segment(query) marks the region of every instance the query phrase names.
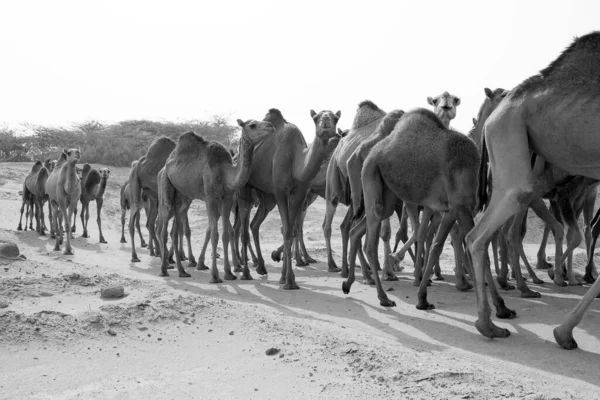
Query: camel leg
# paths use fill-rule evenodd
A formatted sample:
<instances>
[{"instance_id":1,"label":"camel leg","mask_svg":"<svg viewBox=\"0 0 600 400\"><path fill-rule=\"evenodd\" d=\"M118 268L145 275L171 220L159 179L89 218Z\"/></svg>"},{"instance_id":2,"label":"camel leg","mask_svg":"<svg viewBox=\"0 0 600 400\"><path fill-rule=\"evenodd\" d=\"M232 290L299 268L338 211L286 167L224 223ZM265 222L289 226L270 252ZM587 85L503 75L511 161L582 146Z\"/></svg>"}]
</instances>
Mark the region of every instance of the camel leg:
<instances>
[{"instance_id":1,"label":"camel leg","mask_svg":"<svg viewBox=\"0 0 600 400\"><path fill-rule=\"evenodd\" d=\"M100 199L96 199L97 211L97 223L99 231L99 242L102 243L107 243L103 236L101 222L101 212L103 204L103 200L101 197ZM89 214L89 205L88 207L88 216ZM86 223L86 229L87 227L87 221Z\"/></svg>"},{"instance_id":2,"label":"camel leg","mask_svg":"<svg viewBox=\"0 0 600 400\"><path fill-rule=\"evenodd\" d=\"M456 217L450 212L445 212L439 222L437 232L435 236L435 241L430 250L430 254L427 260L427 265L424 273L421 279L418 292L418 303L416 308L420 310L428 310L436 308L433 304L428 303L427 298L427 289L429 278L436 263L443 249L444 244L449 233L456 221Z\"/></svg>"},{"instance_id":3,"label":"camel leg","mask_svg":"<svg viewBox=\"0 0 600 400\"><path fill-rule=\"evenodd\" d=\"M455 257L455 273L456 281L455 288L460 291L466 291L472 289L473 287L467 280L465 268L467 265L467 258L463 246L464 234L461 235L461 230L455 222L450 231L451 238L453 245ZM439 254L438 256L438 263L439 261Z\"/></svg>"},{"instance_id":4,"label":"camel leg","mask_svg":"<svg viewBox=\"0 0 600 400\"><path fill-rule=\"evenodd\" d=\"M584 296L572 310L567 315L563 324L555 328L553 332L556 342L562 347L570 350L578 347L577 343L573 337L573 330L581 321L585 313L596 297L600 296L600 278L590 287Z\"/></svg>"},{"instance_id":5,"label":"camel leg","mask_svg":"<svg viewBox=\"0 0 600 400\"><path fill-rule=\"evenodd\" d=\"M306 191L299 187L297 191L288 196L285 192L279 190L275 193L276 201L279 211L283 227L284 247L284 264L282 268L282 274L279 283L284 284L283 289L287 290L300 289L295 280L295 276L292 268L291 259L292 258L291 247L294 240L294 234L297 230L298 214L302 212L302 203L304 199Z\"/></svg>"},{"instance_id":6,"label":"camel leg","mask_svg":"<svg viewBox=\"0 0 600 400\"><path fill-rule=\"evenodd\" d=\"M394 252L391 256L397 266L404 258L407 251L411 253L413 244L417 242L419 227L420 227L418 206L413 204L404 204L403 215L405 210L408 218L410 218L411 224L413 228L413 234L409 240L404 243L403 247L399 250ZM411 257L416 266L416 256L412 255Z\"/></svg>"},{"instance_id":7,"label":"camel leg","mask_svg":"<svg viewBox=\"0 0 600 400\"><path fill-rule=\"evenodd\" d=\"M147 218L147 222L146 226L149 234L149 242L156 244L157 239L155 230L157 217L158 215L157 205L153 204L150 210L149 214ZM149 252L150 256L160 257L159 249L158 246L152 246L152 248L149 247ZM172 261L170 256L168 261Z\"/></svg>"},{"instance_id":8,"label":"camel leg","mask_svg":"<svg viewBox=\"0 0 600 400\"><path fill-rule=\"evenodd\" d=\"M434 212L430 209L428 207L424 207L422 217L417 234L417 252L415 256L416 260L414 268L414 277L413 286L420 286L422 278L424 257L425 242L427 231L429 224Z\"/></svg>"},{"instance_id":9,"label":"camel leg","mask_svg":"<svg viewBox=\"0 0 600 400\"><path fill-rule=\"evenodd\" d=\"M83 232L81 237L86 238L88 237L85 220L85 209L86 211L85 203L82 202L82 205L80 215L81 223Z\"/></svg>"},{"instance_id":10,"label":"camel leg","mask_svg":"<svg viewBox=\"0 0 600 400\"><path fill-rule=\"evenodd\" d=\"M52 224L55 234L55 244L54 251L60 251L60 246L62 242L62 230L60 226L59 216L59 212L58 204L51 199L53 211Z\"/></svg>"},{"instance_id":11,"label":"camel leg","mask_svg":"<svg viewBox=\"0 0 600 400\"><path fill-rule=\"evenodd\" d=\"M124 207L122 207L121 210L121 219L122 231L122 235L120 241L120 243L127 243L125 236L125 227L126 215L127 209ZM139 226L139 223L136 225Z\"/></svg>"},{"instance_id":12,"label":"camel leg","mask_svg":"<svg viewBox=\"0 0 600 400\"><path fill-rule=\"evenodd\" d=\"M131 262L141 262L137 254L135 247L135 224L136 218L139 218L139 214L141 209L141 185L136 177L135 179L130 176L130 211L129 230L132 253L131 254ZM152 239L150 237L150 242Z\"/></svg>"},{"instance_id":13,"label":"camel leg","mask_svg":"<svg viewBox=\"0 0 600 400\"><path fill-rule=\"evenodd\" d=\"M342 277L348 277L348 266L346 263L346 270L338 268L332 255L331 240L332 229L331 228L332 223L336 210L337 202L334 204L331 200L326 200L326 210L323 225L322 227L326 245L327 253L328 272L338 272L342 271ZM347 241L344 241L344 223L350 224L346 220L351 220L350 207L340 227L342 232L342 246L347 250ZM347 262L343 255L342 266ZM348 233L350 228L348 225L347 231Z\"/></svg>"},{"instance_id":14,"label":"camel leg","mask_svg":"<svg viewBox=\"0 0 600 400\"><path fill-rule=\"evenodd\" d=\"M514 290L515 286L509 283L508 282L508 265L509 257L508 240L505 234L502 229L508 230L512 222L512 218L510 218L502 227L500 231L499 240L500 273L496 279L497 283L505 290Z\"/></svg>"},{"instance_id":15,"label":"camel leg","mask_svg":"<svg viewBox=\"0 0 600 400\"><path fill-rule=\"evenodd\" d=\"M27 222L27 218L29 218L29 229L33 231L34 230L33 226L34 212L34 196L32 193L29 198L28 203L26 219L26 224Z\"/></svg>"},{"instance_id":16,"label":"camel leg","mask_svg":"<svg viewBox=\"0 0 600 400\"><path fill-rule=\"evenodd\" d=\"M205 199L206 209L208 215L211 244L212 253L211 256L211 277L208 283L222 283L217 267L216 255L219 237L218 229L219 207L220 206L217 200L209 198ZM229 279L232 280L238 278L229 271Z\"/></svg>"},{"instance_id":17,"label":"camel leg","mask_svg":"<svg viewBox=\"0 0 600 400\"><path fill-rule=\"evenodd\" d=\"M203 245L198 261L197 270L205 270L210 269L205 264L205 254L209 243L211 239L211 229L209 224L209 226L205 232L205 236Z\"/></svg>"},{"instance_id":18,"label":"camel leg","mask_svg":"<svg viewBox=\"0 0 600 400\"><path fill-rule=\"evenodd\" d=\"M568 259L567 266L567 279L569 285L574 286L582 285L582 282L575 278L572 268L572 258L573 250L579 246L583 240L583 236L573 209L573 208L568 200L561 204L561 208L564 220L568 228L567 237L567 248L560 260L561 264ZM559 275L555 269L555 278Z\"/></svg>"},{"instance_id":19,"label":"camel leg","mask_svg":"<svg viewBox=\"0 0 600 400\"><path fill-rule=\"evenodd\" d=\"M191 275L185 271L182 262L183 260L181 256L182 252L179 251L180 247L180 242L182 239L181 233L183 229L184 219L189 207L191 203L185 199L177 192L175 192L175 215L173 219L173 226L171 231L172 247L174 250L175 263L178 271L178 276L184 278L191 277Z\"/></svg>"},{"instance_id":20,"label":"camel leg","mask_svg":"<svg viewBox=\"0 0 600 400\"><path fill-rule=\"evenodd\" d=\"M588 264L586 265L585 274L583 277L584 281L591 284L594 283L598 276L598 273L594 261L594 257L596 242L600 233L600 208L596 213L590 224L591 226L591 234L592 238L587 251L588 253Z\"/></svg>"},{"instance_id":21,"label":"camel leg","mask_svg":"<svg viewBox=\"0 0 600 400\"><path fill-rule=\"evenodd\" d=\"M27 206L28 201L27 198L29 192L25 185L23 185L22 202L20 212L20 216L19 223L17 228L18 232L23 230L22 225L22 218ZM27 230L27 216L26 214L25 230Z\"/></svg>"},{"instance_id":22,"label":"camel leg","mask_svg":"<svg viewBox=\"0 0 600 400\"><path fill-rule=\"evenodd\" d=\"M38 206L37 207L39 215L38 217L40 222L39 223L40 229L39 233L42 237L46 235L45 230L46 228L45 223L44 206L44 202L42 199L38 199L37 202Z\"/></svg>"},{"instance_id":23,"label":"camel leg","mask_svg":"<svg viewBox=\"0 0 600 400\"><path fill-rule=\"evenodd\" d=\"M441 213L435 212L428 227L425 241L424 260L424 268L427 264L431 248L433 241L435 235L438 230L442 218ZM435 280L445 280L441 274L441 269L438 262L434 266Z\"/></svg>"},{"instance_id":24,"label":"camel leg","mask_svg":"<svg viewBox=\"0 0 600 400\"><path fill-rule=\"evenodd\" d=\"M518 213L513 217L512 222L506 229L505 236L509 241L509 254L512 270L515 276L517 282L517 286L521 293L521 297L526 298L536 298L541 297L541 294L530 289L523 278L521 271L519 259L520 258L519 251L521 240L521 228L523 219L525 219L527 214L527 209Z\"/></svg>"},{"instance_id":25,"label":"camel leg","mask_svg":"<svg viewBox=\"0 0 600 400\"><path fill-rule=\"evenodd\" d=\"M381 280L388 281L396 281L400 279L394 274L394 266L392 260L390 256L391 252L390 240L391 236L391 230L390 219L386 217L381 223L380 235L384 245L384 266L381 277Z\"/></svg>"},{"instance_id":26,"label":"camel leg","mask_svg":"<svg viewBox=\"0 0 600 400\"><path fill-rule=\"evenodd\" d=\"M550 231L549 227L545 224L542 239L537 255L537 262L536 269L541 270L547 270L553 268L553 265L547 262L545 253L547 242L549 235Z\"/></svg>"},{"instance_id":27,"label":"camel leg","mask_svg":"<svg viewBox=\"0 0 600 400\"><path fill-rule=\"evenodd\" d=\"M342 266L341 271L337 266L331 255L331 248L330 241L331 232L329 232L329 237L325 236L327 244L328 256L328 272L341 272L340 276L343 278L348 278L349 274L349 261L348 248L350 235L350 231L352 226L353 209L352 205L350 205L340 226L340 229L342 241ZM329 223L329 227L331 227L331 223ZM362 255L363 259L364 255Z\"/></svg>"},{"instance_id":28,"label":"camel leg","mask_svg":"<svg viewBox=\"0 0 600 400\"><path fill-rule=\"evenodd\" d=\"M193 268L197 267L197 263L193 254L192 249L191 234L191 230L189 224L189 219L188 214L189 210L189 206L191 206L191 201L184 212L181 216L182 220L182 224L183 232L186 238L188 251L188 268ZM183 254L183 251L180 252Z\"/></svg>"},{"instance_id":29,"label":"camel leg","mask_svg":"<svg viewBox=\"0 0 600 400\"><path fill-rule=\"evenodd\" d=\"M218 224L219 213L222 220L222 240L224 256L223 262L224 266L224 280L236 280L237 276L232 273L229 257L229 252L230 236L232 229L229 219L232 205L232 197L226 197L219 202L215 201L215 206L217 207L217 211L216 215ZM212 255L215 264L216 264L217 254L216 248ZM252 279L247 270L245 279Z\"/></svg>"},{"instance_id":30,"label":"camel leg","mask_svg":"<svg viewBox=\"0 0 600 400\"><path fill-rule=\"evenodd\" d=\"M261 196L261 201L253 218L250 224L250 226L254 242L258 261L256 267L256 272L260 275L267 275L268 273L264 261L260 244L259 230L262 223L270 211L274 208L273 197L270 195Z\"/></svg>"},{"instance_id":31,"label":"camel leg","mask_svg":"<svg viewBox=\"0 0 600 400\"><path fill-rule=\"evenodd\" d=\"M243 264L243 272L241 280L251 280L253 279L250 273L248 266L247 247L250 245L249 232L247 229L242 229L242 250L244 256L242 260ZM246 214L246 218L247 220L250 214ZM253 259L255 258L253 253Z\"/></svg>"},{"instance_id":32,"label":"camel leg","mask_svg":"<svg viewBox=\"0 0 600 400\"><path fill-rule=\"evenodd\" d=\"M159 177L159 191L162 191L158 208L160 216L158 219L158 230L159 252L161 256L161 269L160 276L165 277L169 276L168 270L170 267L167 257L168 224L171 217L172 217L174 189L169 182L166 187L163 187Z\"/></svg>"},{"instance_id":33,"label":"camel leg","mask_svg":"<svg viewBox=\"0 0 600 400\"><path fill-rule=\"evenodd\" d=\"M64 218L64 223L66 238L66 245L65 249L63 253L65 255L73 255L73 251L71 245L71 227L70 223L75 211L75 206L71 204L68 208L66 205L60 205L61 212Z\"/></svg>"},{"instance_id":34,"label":"camel leg","mask_svg":"<svg viewBox=\"0 0 600 400\"><path fill-rule=\"evenodd\" d=\"M498 277L500 274L499 259L498 255L499 247L499 232L495 232L491 240L492 250L494 261L495 272Z\"/></svg>"}]
</instances>

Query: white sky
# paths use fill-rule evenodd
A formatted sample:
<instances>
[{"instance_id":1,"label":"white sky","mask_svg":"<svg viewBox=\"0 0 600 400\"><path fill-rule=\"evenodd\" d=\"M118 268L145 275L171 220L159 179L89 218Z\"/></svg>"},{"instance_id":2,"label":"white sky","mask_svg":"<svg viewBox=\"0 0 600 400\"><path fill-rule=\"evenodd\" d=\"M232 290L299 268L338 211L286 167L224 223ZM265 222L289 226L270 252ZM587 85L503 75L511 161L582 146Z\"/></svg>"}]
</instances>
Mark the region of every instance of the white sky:
<instances>
[{"instance_id":1,"label":"white sky","mask_svg":"<svg viewBox=\"0 0 600 400\"><path fill-rule=\"evenodd\" d=\"M509 89L546 66L577 36L600 28L600 1L432 1L300 1L294 2L254 0L236 1L215 0L205 1L33 1L19 0L0 3L0 123L16 126L21 122L61 125L93 119L109 122L127 119L169 120L207 118L216 113L242 119L262 119L269 108L279 108L287 120L298 125L309 141L315 136L309 109L343 111L339 127L349 128L358 102L368 98L385 110L428 107L426 98L447 90L463 99L452 127L466 133L483 99L483 87Z\"/></svg>"}]
</instances>

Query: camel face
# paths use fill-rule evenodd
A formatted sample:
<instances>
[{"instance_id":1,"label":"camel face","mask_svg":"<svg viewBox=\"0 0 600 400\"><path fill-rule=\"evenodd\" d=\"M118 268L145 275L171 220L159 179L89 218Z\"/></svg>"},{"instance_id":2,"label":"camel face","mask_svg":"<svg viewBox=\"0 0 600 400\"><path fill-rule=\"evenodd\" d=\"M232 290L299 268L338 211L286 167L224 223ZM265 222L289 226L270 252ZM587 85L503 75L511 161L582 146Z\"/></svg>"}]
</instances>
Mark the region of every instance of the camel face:
<instances>
[{"instance_id":1,"label":"camel face","mask_svg":"<svg viewBox=\"0 0 600 400\"><path fill-rule=\"evenodd\" d=\"M449 122L456 117L457 108L461 101L459 97L449 94L447 91L435 97L428 97L427 99L428 103L434 107L434 113L445 123L449 126Z\"/></svg>"},{"instance_id":2,"label":"camel face","mask_svg":"<svg viewBox=\"0 0 600 400\"><path fill-rule=\"evenodd\" d=\"M99 170L99 174L100 174L102 180L107 180L110 174L110 169L105 167Z\"/></svg>"},{"instance_id":3,"label":"camel face","mask_svg":"<svg viewBox=\"0 0 600 400\"><path fill-rule=\"evenodd\" d=\"M341 110L334 113L332 111L326 110L317 113L313 110L311 110L311 117L312 117L316 127L316 134L318 138L327 139L331 138L335 136L340 136L337 132L337 123L341 115Z\"/></svg>"},{"instance_id":4,"label":"camel face","mask_svg":"<svg viewBox=\"0 0 600 400\"><path fill-rule=\"evenodd\" d=\"M67 162L70 163L77 162L79 161L81 157L81 153L80 149L77 149L73 148L71 149L64 149L63 151L64 153L67 157Z\"/></svg>"},{"instance_id":5,"label":"camel face","mask_svg":"<svg viewBox=\"0 0 600 400\"><path fill-rule=\"evenodd\" d=\"M242 134L245 135L253 141L256 142L260 140L265 136L271 134L275 133L275 128L270 122L264 121L249 120L245 122L239 119L237 121L239 126L242 127Z\"/></svg>"}]
</instances>

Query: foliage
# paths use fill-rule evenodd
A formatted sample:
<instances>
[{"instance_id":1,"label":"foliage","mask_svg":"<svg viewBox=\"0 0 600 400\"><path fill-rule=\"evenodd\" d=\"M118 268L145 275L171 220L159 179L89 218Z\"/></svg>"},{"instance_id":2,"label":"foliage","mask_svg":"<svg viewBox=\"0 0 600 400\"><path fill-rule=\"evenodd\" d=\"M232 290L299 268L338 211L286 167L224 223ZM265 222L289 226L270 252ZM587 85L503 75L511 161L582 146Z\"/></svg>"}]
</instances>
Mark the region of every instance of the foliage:
<instances>
[{"instance_id":1,"label":"foliage","mask_svg":"<svg viewBox=\"0 0 600 400\"><path fill-rule=\"evenodd\" d=\"M97 121L90 121L67 128L63 127L57 128L34 125L25 125L29 135L18 135L12 130L6 129L0 129L0 161L27 161L42 160L48 158L57 158L63 148L80 148L82 152L82 162L95 163L118 166L128 166L133 161L144 155L150 143L157 137L165 135L175 140L184 132L193 131L201 135L207 140L218 141L229 147L234 147L239 129L236 125L230 125L224 117L215 116L209 121L196 120L181 122L161 122L145 120L134 120L122 121L115 124L103 124Z\"/></svg>"}]
</instances>

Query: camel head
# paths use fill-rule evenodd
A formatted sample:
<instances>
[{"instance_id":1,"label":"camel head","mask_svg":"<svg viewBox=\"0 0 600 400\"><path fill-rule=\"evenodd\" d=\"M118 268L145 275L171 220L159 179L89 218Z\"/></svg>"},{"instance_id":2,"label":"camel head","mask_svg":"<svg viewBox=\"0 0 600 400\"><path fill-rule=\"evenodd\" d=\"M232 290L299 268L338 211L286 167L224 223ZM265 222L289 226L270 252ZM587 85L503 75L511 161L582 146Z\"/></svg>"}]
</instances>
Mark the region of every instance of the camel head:
<instances>
[{"instance_id":1,"label":"camel head","mask_svg":"<svg viewBox=\"0 0 600 400\"><path fill-rule=\"evenodd\" d=\"M473 127L468 135L474 140L478 147L482 147L483 127L487 119L501 101L505 98L508 93L505 89L499 88L492 90L488 88L484 88L485 98L479 110L476 118L473 118Z\"/></svg>"},{"instance_id":2,"label":"camel head","mask_svg":"<svg viewBox=\"0 0 600 400\"><path fill-rule=\"evenodd\" d=\"M81 179L82 179L83 172L83 168L77 167L76 165L76 173L80 180Z\"/></svg>"},{"instance_id":3,"label":"camel head","mask_svg":"<svg viewBox=\"0 0 600 400\"><path fill-rule=\"evenodd\" d=\"M246 137L254 143L260 141L264 136L275 133L275 127L271 123L267 121L263 121L249 120L245 122L240 119L237 120L238 125L242 128L242 138Z\"/></svg>"},{"instance_id":4,"label":"camel head","mask_svg":"<svg viewBox=\"0 0 600 400\"><path fill-rule=\"evenodd\" d=\"M81 156L81 151L78 147L77 149L73 148L69 149L65 148L62 150L66 157L68 163L76 163L80 160Z\"/></svg>"},{"instance_id":5,"label":"camel head","mask_svg":"<svg viewBox=\"0 0 600 400\"><path fill-rule=\"evenodd\" d=\"M456 117L457 108L460 104L461 101L459 97L449 94L447 91L435 97L428 97L427 100L430 105L434 107L434 112L447 127L449 127L450 121Z\"/></svg>"},{"instance_id":6,"label":"camel head","mask_svg":"<svg viewBox=\"0 0 600 400\"><path fill-rule=\"evenodd\" d=\"M106 167L104 167L99 169L99 173L101 177L101 179L105 181L109 179L108 178L110 174L110 169Z\"/></svg>"},{"instance_id":7,"label":"camel head","mask_svg":"<svg viewBox=\"0 0 600 400\"><path fill-rule=\"evenodd\" d=\"M342 138L346 136L348 134L349 130L350 129L341 130L343 129L338 128L338 133L337 131L338 136L340 136Z\"/></svg>"},{"instance_id":8,"label":"camel head","mask_svg":"<svg viewBox=\"0 0 600 400\"><path fill-rule=\"evenodd\" d=\"M50 161L48 171L51 172L54 170L58 162L59 161L55 159Z\"/></svg>"},{"instance_id":9,"label":"camel head","mask_svg":"<svg viewBox=\"0 0 600 400\"><path fill-rule=\"evenodd\" d=\"M335 136L339 136L337 132L337 123L341 115L341 110L334 113L332 111L326 110L317 113L313 110L309 110L316 127L316 137L322 140L327 140Z\"/></svg>"}]
</instances>

